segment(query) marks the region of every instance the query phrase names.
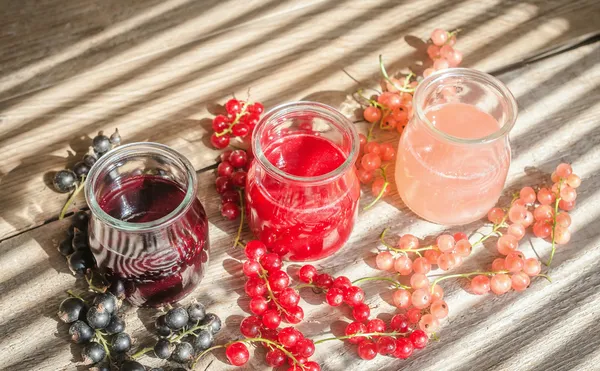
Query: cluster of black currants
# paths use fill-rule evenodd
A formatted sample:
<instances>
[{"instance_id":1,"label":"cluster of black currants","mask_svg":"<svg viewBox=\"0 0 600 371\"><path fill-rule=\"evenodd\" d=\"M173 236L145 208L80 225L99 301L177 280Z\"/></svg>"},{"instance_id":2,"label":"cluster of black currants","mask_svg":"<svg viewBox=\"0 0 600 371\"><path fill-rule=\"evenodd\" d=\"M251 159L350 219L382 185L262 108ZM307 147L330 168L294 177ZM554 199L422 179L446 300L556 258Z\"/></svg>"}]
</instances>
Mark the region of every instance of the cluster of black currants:
<instances>
[{"instance_id":1,"label":"cluster of black currants","mask_svg":"<svg viewBox=\"0 0 600 371\"><path fill-rule=\"evenodd\" d=\"M94 268L96 264L95 259L90 249L87 231L88 229L88 223L89 215L84 211L79 211L73 215L73 224L69 227L67 236L58 246L58 252L67 258L69 269L75 274L81 275L86 274L90 270Z\"/></svg>"},{"instance_id":2,"label":"cluster of black currants","mask_svg":"<svg viewBox=\"0 0 600 371\"><path fill-rule=\"evenodd\" d=\"M187 308L179 307L170 309L164 314L156 318L155 323L156 329L156 333L159 337L155 345L151 348L156 356L161 359L170 359L175 362L183 364L191 362L194 358L196 354L208 349L214 344L214 336L220 331L222 324L220 319L215 313L206 313L205 307L200 303L196 302L191 304Z\"/></svg>"},{"instance_id":3,"label":"cluster of black currants","mask_svg":"<svg viewBox=\"0 0 600 371\"><path fill-rule=\"evenodd\" d=\"M70 169L61 170L56 173L53 180L54 187L58 192L65 193L69 192L75 189L79 181L88 175L90 169L97 160L99 158L111 149L117 146L121 143L121 137L117 128L114 133L109 137L106 136L100 131L97 136L93 138L93 141L88 153L83 156L82 160L78 162L74 165L72 170Z\"/></svg>"}]
</instances>

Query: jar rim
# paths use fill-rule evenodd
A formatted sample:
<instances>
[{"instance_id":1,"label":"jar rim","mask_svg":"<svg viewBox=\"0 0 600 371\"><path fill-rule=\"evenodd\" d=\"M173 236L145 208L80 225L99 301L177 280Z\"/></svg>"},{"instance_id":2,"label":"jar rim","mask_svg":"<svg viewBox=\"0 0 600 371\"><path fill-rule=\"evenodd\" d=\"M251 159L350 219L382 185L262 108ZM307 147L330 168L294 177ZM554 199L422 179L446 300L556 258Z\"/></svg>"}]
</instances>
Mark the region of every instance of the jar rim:
<instances>
[{"instance_id":1,"label":"jar rim","mask_svg":"<svg viewBox=\"0 0 600 371\"><path fill-rule=\"evenodd\" d=\"M483 144L492 142L502 137L506 136L515 125L518 111L518 106L515 97L505 84L495 77L487 73L469 68L449 68L432 74L426 78L418 85L414 95L416 117L427 125L430 130L437 135L448 141L460 144ZM495 89L507 102L509 108L508 119L498 130L488 135L481 138L470 139L453 136L435 127L426 116L423 107L422 100L424 99L426 90L432 85L447 77L465 77L488 85Z\"/></svg>"},{"instance_id":2,"label":"jar rim","mask_svg":"<svg viewBox=\"0 0 600 371\"><path fill-rule=\"evenodd\" d=\"M310 101L295 101L281 104L267 111L257 125L253 133L252 140L252 148L255 158L270 175L285 181L301 183L322 184L328 182L337 178L348 171L355 163L360 147L358 133L353 123L349 119L336 109L328 105L322 103ZM264 133L268 123L295 112L313 112L330 118L336 123L350 136L351 146L350 150L344 162L335 169L327 173L317 176L299 176L288 173L274 166L265 156L263 147L260 142L260 139Z\"/></svg>"},{"instance_id":3,"label":"jar rim","mask_svg":"<svg viewBox=\"0 0 600 371\"><path fill-rule=\"evenodd\" d=\"M86 201L94 217L113 228L130 232L145 232L161 228L171 224L181 216L186 213L191 206L197 192L197 181L195 169L187 158L177 151L163 144L151 142L136 142L119 146L109 151L97 160L91 168L86 179L85 195ZM185 195L179 205L168 214L158 219L149 222L137 223L126 222L113 217L104 211L98 203L95 193L95 184L103 170L108 166L135 155L149 155L151 154L161 155L169 158L179 165L185 170L187 177L187 186L185 190Z\"/></svg>"}]
</instances>

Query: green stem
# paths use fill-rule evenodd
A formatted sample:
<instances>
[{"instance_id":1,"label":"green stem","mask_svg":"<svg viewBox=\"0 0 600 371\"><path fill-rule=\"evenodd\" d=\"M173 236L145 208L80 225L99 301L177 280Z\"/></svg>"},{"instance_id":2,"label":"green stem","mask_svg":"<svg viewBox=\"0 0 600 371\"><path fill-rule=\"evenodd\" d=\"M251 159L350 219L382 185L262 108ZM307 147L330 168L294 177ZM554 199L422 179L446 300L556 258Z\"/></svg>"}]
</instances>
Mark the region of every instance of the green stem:
<instances>
[{"instance_id":1,"label":"green stem","mask_svg":"<svg viewBox=\"0 0 600 371\"><path fill-rule=\"evenodd\" d=\"M377 276L373 277L364 277L351 282L354 285L358 283L369 281L386 281L392 283L395 287L396 288L411 289L411 287L404 285L393 279L388 277L380 277Z\"/></svg>"},{"instance_id":2,"label":"green stem","mask_svg":"<svg viewBox=\"0 0 600 371\"><path fill-rule=\"evenodd\" d=\"M364 208L365 211L372 207L376 202L382 198L386 190L390 183L387 181L386 170L387 165L385 166L380 168L384 182L383 186L376 198L369 204L365 207Z\"/></svg>"},{"instance_id":3,"label":"green stem","mask_svg":"<svg viewBox=\"0 0 600 371\"><path fill-rule=\"evenodd\" d=\"M396 85L389 77L384 65L382 55L379 55L380 68L382 75L386 81L393 85L397 90L403 92L410 93L414 92L414 89L406 89L402 87Z\"/></svg>"},{"instance_id":4,"label":"green stem","mask_svg":"<svg viewBox=\"0 0 600 371\"><path fill-rule=\"evenodd\" d=\"M477 275L481 275L492 276L498 274L504 274L509 273L509 271L503 270L501 271L477 271L468 273L454 274L442 276L435 279L431 285L431 291L433 294L435 285L441 281L444 280L452 278L459 278L457 277L467 278L471 276Z\"/></svg>"},{"instance_id":5,"label":"green stem","mask_svg":"<svg viewBox=\"0 0 600 371\"><path fill-rule=\"evenodd\" d=\"M234 240L233 248L234 248L239 245L241 245L242 249L246 247L242 244L240 244L240 240L244 222L245 211L243 190L239 188L238 193L240 197L240 206L241 210L240 217L240 221L235 241Z\"/></svg>"},{"instance_id":6,"label":"green stem","mask_svg":"<svg viewBox=\"0 0 600 371\"><path fill-rule=\"evenodd\" d=\"M314 342L315 345L328 341L349 339L355 337L361 337L384 336L396 336L405 335L408 333L394 332L385 333L377 332L373 332L371 333L359 333L348 335L337 337L327 338L318 340Z\"/></svg>"},{"instance_id":7,"label":"green stem","mask_svg":"<svg viewBox=\"0 0 600 371\"><path fill-rule=\"evenodd\" d=\"M169 339L170 343L177 343L183 338L189 335L197 336L196 331L203 329L209 328L210 324L203 325L199 325L197 322L196 325L193 326L189 328L182 332L178 335Z\"/></svg>"},{"instance_id":8,"label":"green stem","mask_svg":"<svg viewBox=\"0 0 600 371\"><path fill-rule=\"evenodd\" d=\"M72 292L72 290L68 290L65 292L69 295L82 301L85 303L86 301L85 299L78 295Z\"/></svg>"},{"instance_id":9,"label":"green stem","mask_svg":"<svg viewBox=\"0 0 600 371\"><path fill-rule=\"evenodd\" d=\"M307 283L302 283L304 284L299 284L293 287L297 290L299 290L303 288L309 288L321 289L321 288L313 284Z\"/></svg>"},{"instance_id":10,"label":"green stem","mask_svg":"<svg viewBox=\"0 0 600 371\"><path fill-rule=\"evenodd\" d=\"M359 89L357 92L358 95L365 100L369 102L370 105L377 107L383 110L387 110L388 108L385 106L374 100L368 98L362 94L362 89Z\"/></svg>"},{"instance_id":11,"label":"green stem","mask_svg":"<svg viewBox=\"0 0 600 371\"><path fill-rule=\"evenodd\" d=\"M264 272L259 275L261 278L265 283L268 293L270 300L275 303L278 309L287 315L289 315L289 313L286 309L281 306L276 298L274 293L271 288L267 278L266 277L265 272Z\"/></svg>"},{"instance_id":12,"label":"green stem","mask_svg":"<svg viewBox=\"0 0 600 371\"><path fill-rule=\"evenodd\" d=\"M432 245L421 248L415 249L402 249L396 248L392 246L385 242L384 238L386 233L389 229L390 228L385 228L387 229L384 229L380 236L380 240L382 244L388 248L390 250L407 255L407 252L414 252L418 254L419 254L420 251L432 250L436 250L436 246Z\"/></svg>"},{"instance_id":13,"label":"green stem","mask_svg":"<svg viewBox=\"0 0 600 371\"><path fill-rule=\"evenodd\" d=\"M241 117L247 113L247 108L249 103L247 100L242 107L242 108L238 114L236 114L236 116L234 120L229 126L227 129L219 133L215 133L216 137L219 137L232 132L232 128L238 123Z\"/></svg>"},{"instance_id":14,"label":"green stem","mask_svg":"<svg viewBox=\"0 0 600 371\"><path fill-rule=\"evenodd\" d=\"M90 271L90 275L89 279L87 274L83 275L88 285L88 288L92 291L98 293L105 293L107 288L106 286L100 287L97 286L93 283L94 273L93 271Z\"/></svg>"},{"instance_id":15,"label":"green stem","mask_svg":"<svg viewBox=\"0 0 600 371\"><path fill-rule=\"evenodd\" d=\"M558 211L558 206L561 199L560 196L560 188L561 190L563 180L561 179L559 182L558 191L556 197L554 208L553 220L552 231L552 247L550 256L548 261L545 265L549 267L550 266L554 256L556 249L555 235L556 223L556 218Z\"/></svg>"},{"instance_id":16,"label":"green stem","mask_svg":"<svg viewBox=\"0 0 600 371\"><path fill-rule=\"evenodd\" d=\"M69 198L66 202L61 211L59 216L59 220L62 220L67 212L69 207L74 201L76 197L81 191L84 187L85 183L85 176L82 176L80 181L79 183Z\"/></svg>"},{"instance_id":17,"label":"green stem","mask_svg":"<svg viewBox=\"0 0 600 371\"><path fill-rule=\"evenodd\" d=\"M131 359L135 360L139 358L145 354L149 352L154 350L154 348L152 347L145 347L135 353L130 357Z\"/></svg>"},{"instance_id":18,"label":"green stem","mask_svg":"<svg viewBox=\"0 0 600 371\"><path fill-rule=\"evenodd\" d=\"M95 330L95 336L96 338L100 343L103 347L107 355L110 361L111 358L110 349L106 340L104 337L104 335L99 329Z\"/></svg>"},{"instance_id":19,"label":"green stem","mask_svg":"<svg viewBox=\"0 0 600 371\"><path fill-rule=\"evenodd\" d=\"M492 231L486 235L483 235L479 240L472 244L472 248L480 244L482 244L489 238L495 234L498 235L503 235L498 230L507 226L506 221L508 217L508 212L506 212L503 218L499 223L495 224L494 225ZM519 197L518 195L514 195L512 201L511 199L510 207Z\"/></svg>"}]
</instances>

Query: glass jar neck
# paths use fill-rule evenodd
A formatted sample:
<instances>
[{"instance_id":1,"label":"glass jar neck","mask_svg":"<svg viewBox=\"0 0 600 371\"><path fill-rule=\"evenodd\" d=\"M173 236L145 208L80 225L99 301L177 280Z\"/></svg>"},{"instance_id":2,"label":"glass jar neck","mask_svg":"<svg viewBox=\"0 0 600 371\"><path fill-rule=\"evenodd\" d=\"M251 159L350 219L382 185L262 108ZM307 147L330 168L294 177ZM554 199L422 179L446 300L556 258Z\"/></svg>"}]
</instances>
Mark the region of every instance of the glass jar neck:
<instances>
[{"instance_id":1,"label":"glass jar neck","mask_svg":"<svg viewBox=\"0 0 600 371\"><path fill-rule=\"evenodd\" d=\"M90 169L86 182L85 193L86 201L94 218L98 221L117 229L130 232L149 232L163 228L171 224L185 214L192 204L196 196L197 190L197 183L195 170L187 158L171 148L161 144L149 142L140 142L120 146L103 155ZM137 223L118 219L108 214L101 206L102 197L114 190L120 188L127 179L140 176L153 176L167 179L177 185L185 194L182 201L169 213L155 220Z\"/></svg>"},{"instance_id":2,"label":"glass jar neck","mask_svg":"<svg viewBox=\"0 0 600 371\"><path fill-rule=\"evenodd\" d=\"M302 101L288 103L275 107L266 113L255 128L252 139L252 147L255 158L260 167L269 176L281 182L312 186L327 183L338 178L352 168L358 156L359 150L359 140L357 131L352 122L337 110L327 105L315 102ZM317 176L300 176L287 173L270 162L266 154L271 144L289 135L308 133L327 139L337 146L344 153L345 161L333 171Z\"/></svg>"},{"instance_id":3,"label":"glass jar neck","mask_svg":"<svg viewBox=\"0 0 600 371\"><path fill-rule=\"evenodd\" d=\"M466 145L478 145L492 142L501 139L506 138L516 122L518 108L515 98L506 86L496 78L486 73L467 68L451 68L434 73L422 81L416 89L413 100L415 119L422 123L438 139L455 144ZM427 113L430 109L453 103L462 103L471 105L493 117L499 124L498 130L480 138L464 138L451 135L436 127L427 117Z\"/></svg>"}]
</instances>

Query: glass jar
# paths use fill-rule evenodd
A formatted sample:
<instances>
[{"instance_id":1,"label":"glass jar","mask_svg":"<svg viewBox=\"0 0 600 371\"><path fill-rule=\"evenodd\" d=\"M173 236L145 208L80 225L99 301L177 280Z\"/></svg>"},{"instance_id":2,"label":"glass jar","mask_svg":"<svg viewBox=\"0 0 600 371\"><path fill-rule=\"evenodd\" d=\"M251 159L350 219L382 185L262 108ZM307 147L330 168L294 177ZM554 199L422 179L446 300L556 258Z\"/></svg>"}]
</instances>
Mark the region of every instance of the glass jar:
<instances>
[{"instance_id":1,"label":"glass jar","mask_svg":"<svg viewBox=\"0 0 600 371\"><path fill-rule=\"evenodd\" d=\"M510 163L511 153L508 135L515 123L517 115L517 105L513 96L504 84L492 76L472 69L456 68L438 72L423 80L417 87L413 101L414 114L400 138L395 173L396 183L401 198L410 209L426 220L445 225L467 224L483 217L496 203L503 189Z\"/></svg>"},{"instance_id":2,"label":"glass jar","mask_svg":"<svg viewBox=\"0 0 600 371\"><path fill-rule=\"evenodd\" d=\"M248 222L254 234L272 250L293 261L304 261L320 259L330 255L340 249L349 238L357 217L360 189L354 165L359 151L358 135L352 122L332 107L314 102L294 102L279 106L269 111L256 126L252 140L252 148L255 157L248 172L246 190Z\"/></svg>"},{"instance_id":3,"label":"glass jar","mask_svg":"<svg viewBox=\"0 0 600 371\"><path fill-rule=\"evenodd\" d=\"M89 230L90 246L99 268L124 280L129 301L135 305L156 306L180 300L193 290L203 277L209 249L208 224L204 209L197 197L196 173L188 160L173 149L157 143L134 143L118 147L103 155L92 167L86 181L86 199L91 211Z\"/></svg>"}]
</instances>

